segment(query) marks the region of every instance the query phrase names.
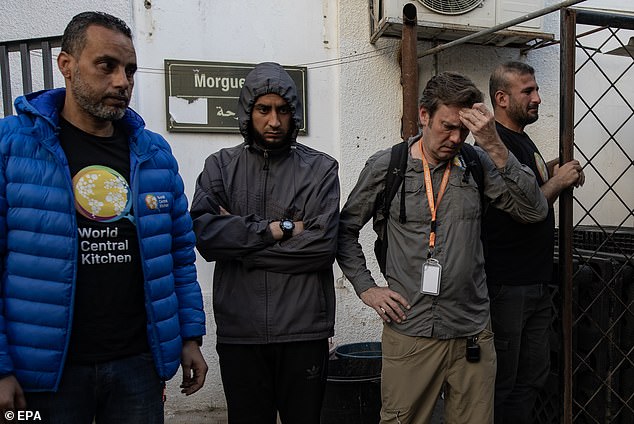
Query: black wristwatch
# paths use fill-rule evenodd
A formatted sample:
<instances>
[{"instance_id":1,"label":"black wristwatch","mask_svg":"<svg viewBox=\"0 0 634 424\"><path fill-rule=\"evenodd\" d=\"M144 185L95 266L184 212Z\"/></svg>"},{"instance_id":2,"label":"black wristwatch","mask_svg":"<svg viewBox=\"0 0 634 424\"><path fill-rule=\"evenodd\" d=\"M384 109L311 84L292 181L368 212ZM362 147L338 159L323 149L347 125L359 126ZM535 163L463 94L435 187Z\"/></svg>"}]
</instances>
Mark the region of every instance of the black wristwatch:
<instances>
[{"instance_id":1,"label":"black wristwatch","mask_svg":"<svg viewBox=\"0 0 634 424\"><path fill-rule=\"evenodd\" d=\"M280 221L280 228L282 231L283 235L282 240L286 240L292 237L293 231L295 227L295 225L293 221L287 218L285 218Z\"/></svg>"}]
</instances>

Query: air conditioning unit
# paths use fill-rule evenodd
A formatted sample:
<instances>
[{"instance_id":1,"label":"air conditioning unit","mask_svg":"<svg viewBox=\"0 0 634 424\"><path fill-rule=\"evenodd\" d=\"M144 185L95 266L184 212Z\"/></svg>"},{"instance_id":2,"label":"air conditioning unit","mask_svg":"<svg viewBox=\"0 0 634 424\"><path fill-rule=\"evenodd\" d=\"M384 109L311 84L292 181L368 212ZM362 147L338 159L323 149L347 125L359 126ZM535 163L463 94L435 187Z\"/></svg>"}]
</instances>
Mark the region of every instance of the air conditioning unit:
<instances>
[{"instance_id":1,"label":"air conditioning unit","mask_svg":"<svg viewBox=\"0 0 634 424\"><path fill-rule=\"evenodd\" d=\"M453 40L509 21L544 8L544 0L370 0L371 13L373 20L371 41L375 42L380 36L400 37L403 21L402 17L404 4L411 3L416 6L419 38L428 39ZM534 40L552 40L555 36L543 33L543 17L539 17L515 25L471 41L479 44L512 45L523 45Z\"/></svg>"}]
</instances>

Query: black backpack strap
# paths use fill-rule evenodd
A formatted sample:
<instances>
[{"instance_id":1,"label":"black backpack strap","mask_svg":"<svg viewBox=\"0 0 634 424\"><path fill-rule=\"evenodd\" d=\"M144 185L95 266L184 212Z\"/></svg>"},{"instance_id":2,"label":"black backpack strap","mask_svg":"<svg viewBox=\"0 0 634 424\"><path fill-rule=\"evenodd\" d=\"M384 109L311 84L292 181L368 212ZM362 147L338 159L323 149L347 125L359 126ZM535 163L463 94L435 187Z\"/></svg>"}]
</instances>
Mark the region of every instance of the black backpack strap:
<instances>
[{"instance_id":1,"label":"black backpack strap","mask_svg":"<svg viewBox=\"0 0 634 424\"><path fill-rule=\"evenodd\" d=\"M469 176L473 176L474 180L477 184L480 195L482 205L485 206L484 197L484 170L478 154L472 145L465 143L461 149L461 154L465 163L466 169L463 178L463 182L468 182Z\"/></svg>"},{"instance_id":2,"label":"black backpack strap","mask_svg":"<svg viewBox=\"0 0 634 424\"><path fill-rule=\"evenodd\" d=\"M391 150L390 162L388 168L383 198L383 215L387 220L391 203L397 192L399 187L401 187L401 200L399 216L399 222L406 223L406 214L404 198L404 184L402 184L406 170L408 157L408 148L409 144L406 140L393 146Z\"/></svg>"},{"instance_id":3,"label":"black backpack strap","mask_svg":"<svg viewBox=\"0 0 634 424\"><path fill-rule=\"evenodd\" d=\"M377 205L377 210L380 210L382 215L379 227L379 235L375 242L374 251L382 274L385 275L387 250L388 246L387 227L389 216L390 205L398 190L399 186L401 187L401 198L399 218L399 222L405 222L406 218L404 184L402 184L406 170L408 157L409 143L405 141L392 146L390 154L390 161L386 173L384 190L380 193Z\"/></svg>"}]
</instances>

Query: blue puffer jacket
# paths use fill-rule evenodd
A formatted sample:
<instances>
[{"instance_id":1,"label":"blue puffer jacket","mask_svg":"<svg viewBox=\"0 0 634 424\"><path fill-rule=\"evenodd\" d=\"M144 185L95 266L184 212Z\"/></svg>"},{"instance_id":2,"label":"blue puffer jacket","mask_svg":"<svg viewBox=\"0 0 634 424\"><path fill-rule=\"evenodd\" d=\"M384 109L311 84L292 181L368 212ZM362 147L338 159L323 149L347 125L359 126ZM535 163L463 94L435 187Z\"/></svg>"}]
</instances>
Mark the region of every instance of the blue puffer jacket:
<instances>
[{"instance_id":1,"label":"blue puffer jacket","mask_svg":"<svg viewBox=\"0 0 634 424\"><path fill-rule=\"evenodd\" d=\"M26 391L51 391L57 389L65 361L72 323L78 252L78 235L71 178L66 158L57 137L59 113L64 101L65 89L55 89L31 94L17 99L15 104L18 115L0 120L0 250L1 257L0 376L13 372ZM131 188L144 275L148 339L160 377L167 380L175 374L179 366L183 338L197 337L205 333L205 319L200 288L196 277L194 245L195 241L182 181L178 173L177 164L166 141L159 135L146 130L140 116L129 109L122 121L129 132L131 165ZM159 198L158 207L150 209L144 200L148 194Z\"/></svg>"}]
</instances>

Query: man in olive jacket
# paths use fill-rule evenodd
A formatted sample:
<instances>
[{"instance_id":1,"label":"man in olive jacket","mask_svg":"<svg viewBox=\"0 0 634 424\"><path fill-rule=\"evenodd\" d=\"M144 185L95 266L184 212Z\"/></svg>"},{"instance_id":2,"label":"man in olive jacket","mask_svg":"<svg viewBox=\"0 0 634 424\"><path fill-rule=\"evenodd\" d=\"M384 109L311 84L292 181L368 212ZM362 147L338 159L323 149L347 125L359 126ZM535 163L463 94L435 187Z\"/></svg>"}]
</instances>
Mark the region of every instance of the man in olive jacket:
<instances>
[{"instance_id":1,"label":"man in olive jacket","mask_svg":"<svg viewBox=\"0 0 634 424\"><path fill-rule=\"evenodd\" d=\"M382 337L381 424L429 423L439 393L444 392L444 420L456 424L489 424L493 422L493 398L496 363L490 320L483 252L480 236L482 210L486 206L503 210L522 222L542 221L547 213L547 204L530 169L521 165L496 134L494 116L482 102L484 97L471 80L457 73L443 72L431 78L423 90L419 103L420 135L408 140L407 161L402 185L390 205L388 217L379 217L377 213L390 161L390 149L381 150L369 158L341 213L337 261L363 302L374 310L385 322ZM359 242L359 232L370 219L387 219L386 226L388 246L384 273L388 286L378 286L366 265L364 253ZM465 141L470 131L480 147L468 148ZM406 209L406 219L399 219L401 205ZM482 182L475 181L478 161ZM473 151L477 160L467 159L467 150Z\"/></svg>"},{"instance_id":2,"label":"man in olive jacket","mask_svg":"<svg viewBox=\"0 0 634 424\"><path fill-rule=\"evenodd\" d=\"M333 335L335 304L332 265L335 257L339 208L338 164L334 159L295 141L303 118L295 83L279 64L263 62L248 74L241 92L238 114L240 130L245 142L235 147L223 149L207 158L204 168L198 179L192 209L198 250L207 261L216 261L213 285L213 300L220 367L227 402L229 422L275 423L278 410L283 422L318 423L327 374L328 338Z\"/></svg>"}]
</instances>

